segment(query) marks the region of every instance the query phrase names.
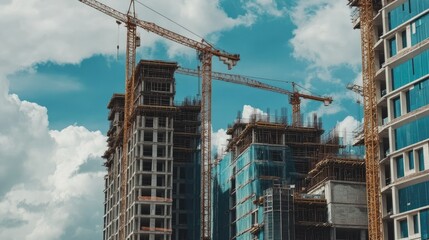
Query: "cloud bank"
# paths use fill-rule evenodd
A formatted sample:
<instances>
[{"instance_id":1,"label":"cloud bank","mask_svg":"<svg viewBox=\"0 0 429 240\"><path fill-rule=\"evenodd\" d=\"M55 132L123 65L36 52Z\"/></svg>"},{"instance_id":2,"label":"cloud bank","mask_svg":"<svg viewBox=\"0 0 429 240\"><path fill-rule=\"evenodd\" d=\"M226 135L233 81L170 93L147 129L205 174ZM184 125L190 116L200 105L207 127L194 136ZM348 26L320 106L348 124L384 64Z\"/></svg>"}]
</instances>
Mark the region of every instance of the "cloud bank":
<instances>
[{"instance_id":1,"label":"cloud bank","mask_svg":"<svg viewBox=\"0 0 429 240\"><path fill-rule=\"evenodd\" d=\"M99 131L92 132L83 127L71 126L59 131L49 129L47 109L34 103L20 100L16 95L7 93L7 86L3 80L0 85L0 115L5 117L0 119L0 179L2 183L0 189L0 215L5 217L0 222L0 239L94 239L99 237L102 231L103 201L103 195L102 191L104 170L101 157L106 147L106 138Z\"/></svg>"}]
</instances>

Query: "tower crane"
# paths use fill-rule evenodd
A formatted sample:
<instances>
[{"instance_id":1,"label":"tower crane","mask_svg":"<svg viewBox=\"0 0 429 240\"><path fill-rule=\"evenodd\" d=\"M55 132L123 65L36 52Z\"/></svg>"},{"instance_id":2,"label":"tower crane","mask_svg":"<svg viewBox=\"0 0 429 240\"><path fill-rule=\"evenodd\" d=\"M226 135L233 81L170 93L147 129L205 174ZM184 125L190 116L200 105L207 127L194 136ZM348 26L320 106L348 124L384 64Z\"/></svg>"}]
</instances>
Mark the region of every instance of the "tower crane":
<instances>
[{"instance_id":1,"label":"tower crane","mask_svg":"<svg viewBox=\"0 0 429 240\"><path fill-rule=\"evenodd\" d=\"M368 210L368 227L369 239L374 240L379 240L384 239L382 228L380 192L379 167L379 139L377 121L377 103L376 92L375 75L376 71L375 67L374 36L374 25L373 21L374 15L374 6L380 2L379 0L350 0L350 4L358 7L360 11L361 45L362 51L362 68L363 82L362 91L364 103L364 137L366 153L365 155L366 173L367 200Z\"/></svg>"},{"instance_id":2,"label":"tower crane","mask_svg":"<svg viewBox=\"0 0 429 240\"><path fill-rule=\"evenodd\" d=\"M270 91L288 95L289 97L289 101L293 108L292 123L295 126L299 125L301 120L300 118L301 116L300 108L301 98L313 100L323 102L325 106L331 104L333 100L332 97L325 97L317 96L306 94L301 93L296 90L296 83L292 82L293 91L291 91L281 88L270 85L241 75L234 74L230 74L218 72L212 72L211 78L217 80L258 88ZM200 76L199 70L197 70L179 67L175 72L179 73L192 76Z\"/></svg>"},{"instance_id":3,"label":"tower crane","mask_svg":"<svg viewBox=\"0 0 429 240\"><path fill-rule=\"evenodd\" d=\"M348 89L355 92L356 93L363 97L364 96L363 91L363 87L359 85L351 83L350 83L345 87Z\"/></svg>"},{"instance_id":4,"label":"tower crane","mask_svg":"<svg viewBox=\"0 0 429 240\"><path fill-rule=\"evenodd\" d=\"M212 56L216 56L227 65L230 70L240 59L239 54L233 54L217 49L203 39L201 42L186 37L161 27L151 22L144 21L137 18L135 12L135 1L131 0L127 14L118 11L102 3L95 0L78 0L81 2L125 24L127 28L126 69L126 83L125 94L123 151L123 155L121 161L121 199L119 235L121 240L125 240L126 236L125 230L127 175L127 141L129 137L130 121L130 117L133 109L134 97L134 73L137 41L136 34L137 27L139 27L180 44L194 49L198 51L202 67L202 88L201 111L201 211L201 240L209 240L211 237L211 226L210 222L211 218L211 167L211 96L212 90L211 86Z\"/></svg>"}]
</instances>

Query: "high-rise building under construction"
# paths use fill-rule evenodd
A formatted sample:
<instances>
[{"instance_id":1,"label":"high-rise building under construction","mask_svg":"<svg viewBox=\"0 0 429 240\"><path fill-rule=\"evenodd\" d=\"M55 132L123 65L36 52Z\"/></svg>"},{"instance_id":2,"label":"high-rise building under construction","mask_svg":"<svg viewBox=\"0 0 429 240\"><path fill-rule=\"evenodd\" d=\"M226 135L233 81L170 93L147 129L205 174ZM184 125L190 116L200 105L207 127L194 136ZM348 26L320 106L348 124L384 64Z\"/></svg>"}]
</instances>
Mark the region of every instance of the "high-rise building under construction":
<instances>
[{"instance_id":1,"label":"high-rise building under construction","mask_svg":"<svg viewBox=\"0 0 429 240\"><path fill-rule=\"evenodd\" d=\"M429 0L378 0L373 2L374 19L372 19L375 63L375 83L377 103L377 119L373 119L378 127L380 143L379 163L380 177L382 231L385 239L429 239L429 106ZM359 14L359 0L350 0L349 4L356 8L353 20L354 28L360 28L362 23Z\"/></svg>"},{"instance_id":2,"label":"high-rise building under construction","mask_svg":"<svg viewBox=\"0 0 429 240\"><path fill-rule=\"evenodd\" d=\"M277 240L305 239L310 240L329 239L362 240L366 239L367 217L365 195L365 168L361 156L341 153L343 147L336 131L325 134L319 118L315 117L312 122L287 124L286 116L279 117L254 115L249 119L238 118L228 129L227 133L231 136L225 156L217 161L213 170L213 233L213 240L233 239L242 240L252 239Z\"/></svg>"},{"instance_id":3,"label":"high-rise building under construction","mask_svg":"<svg viewBox=\"0 0 429 240\"><path fill-rule=\"evenodd\" d=\"M141 60L135 71L135 100L130 121L132 127L127 152L127 196L121 196L121 168L124 103L124 94L114 94L108 106L109 111L110 128L108 132L108 149L104 156L108 173L105 178L105 196L104 235L103 240L119 239L119 231L120 201L121 197L126 197L126 239L139 240L162 240L195 239L199 236L198 226L199 206L199 188L198 145L200 140L199 125L200 102L196 100L185 99L181 104L174 103L175 87L174 73L177 68L177 64L173 62L153 61Z\"/></svg>"}]
</instances>

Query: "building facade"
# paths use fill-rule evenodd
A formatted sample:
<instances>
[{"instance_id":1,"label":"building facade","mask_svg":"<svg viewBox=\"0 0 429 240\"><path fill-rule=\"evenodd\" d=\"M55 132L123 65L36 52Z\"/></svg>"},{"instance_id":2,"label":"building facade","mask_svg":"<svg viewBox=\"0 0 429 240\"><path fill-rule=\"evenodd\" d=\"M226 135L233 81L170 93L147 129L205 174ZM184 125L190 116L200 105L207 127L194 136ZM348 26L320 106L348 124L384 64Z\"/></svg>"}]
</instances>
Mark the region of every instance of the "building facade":
<instances>
[{"instance_id":1,"label":"building facade","mask_svg":"<svg viewBox=\"0 0 429 240\"><path fill-rule=\"evenodd\" d=\"M379 0L374 2L374 43L376 74L375 79L377 91L379 135L380 141L380 176L382 203L382 216L384 239L429 239L429 144L429 0ZM359 28L359 18L357 14L354 20L354 27ZM349 0L351 6L358 6L358 0Z\"/></svg>"},{"instance_id":2,"label":"building facade","mask_svg":"<svg viewBox=\"0 0 429 240\"><path fill-rule=\"evenodd\" d=\"M199 121L198 114L200 107L199 101L185 101L176 107L174 102L175 90L175 84L174 73L177 68L177 63L171 62L141 60L136 68L134 93L135 99L131 119L130 139L128 140L127 159L128 163L127 170L126 221L126 239L135 240L152 240L195 239L192 234L198 221L198 208L193 205L181 206L182 202L193 201L198 202L199 189L195 182L197 178L198 161ZM104 240L119 239L119 222L121 198L120 194L123 129L124 106L125 98L123 94L114 94L108 106L110 110L109 116L110 126L108 133L108 148L104 156L108 173L105 178L105 195ZM177 159L177 165L173 166L173 158ZM191 213L183 216L182 210ZM175 121L178 125L176 130L174 125Z\"/></svg>"}]
</instances>

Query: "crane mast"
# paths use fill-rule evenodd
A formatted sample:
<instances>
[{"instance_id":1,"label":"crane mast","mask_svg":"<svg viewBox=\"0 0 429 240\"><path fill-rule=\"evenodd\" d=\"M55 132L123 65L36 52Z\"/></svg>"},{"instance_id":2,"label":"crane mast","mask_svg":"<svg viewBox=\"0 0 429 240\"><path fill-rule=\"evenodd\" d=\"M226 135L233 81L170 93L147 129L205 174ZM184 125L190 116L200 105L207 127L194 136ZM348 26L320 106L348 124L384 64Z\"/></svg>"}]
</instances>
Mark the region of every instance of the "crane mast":
<instances>
[{"instance_id":1,"label":"crane mast","mask_svg":"<svg viewBox=\"0 0 429 240\"><path fill-rule=\"evenodd\" d=\"M212 72L211 78L222 81L233 83L247 86L266 90L282 94L288 95L290 104L291 104L293 109L292 124L296 127L300 122L300 108L301 98L313 100L323 102L326 106L332 103L333 100L332 97L323 97L306 94L301 93L296 90L295 86L296 84L292 81L293 88L293 92L288 90L270 85L241 75L235 74L230 74L218 72ZM197 70L179 67L175 72L179 73L192 76L199 76L199 71Z\"/></svg>"},{"instance_id":2,"label":"crane mast","mask_svg":"<svg viewBox=\"0 0 429 240\"><path fill-rule=\"evenodd\" d=\"M373 19L374 15L373 0L359 0L361 28L362 60L363 86L364 112L364 134L366 153L365 159L366 163L366 179L367 193L368 215L368 225L369 239L374 240L379 240L383 239L382 225L381 218L379 170L379 139L377 121L377 103L376 96L375 71L374 34L374 28Z\"/></svg>"},{"instance_id":3,"label":"crane mast","mask_svg":"<svg viewBox=\"0 0 429 240\"><path fill-rule=\"evenodd\" d=\"M106 5L95 0L79 0L79 1L100 11L126 24L127 28L126 79L126 85L124 117L124 122L123 155L121 161L121 189L120 236L120 240L125 240L127 236L125 232L126 217L127 171L127 153L130 124L130 117L133 109L134 101L134 78L136 39L136 28L139 27L180 44L190 47L196 50L200 53L200 60L202 64L202 88L201 111L201 195L200 208L201 206L201 240L207 240L211 239L211 180L211 92L212 94L211 81L212 57L216 56L231 69L240 59L239 54L231 54L217 49L203 40L199 42L176 33L161 27L153 23L140 20L135 15L134 0L131 0L130 6L127 14L122 13Z\"/></svg>"}]
</instances>

